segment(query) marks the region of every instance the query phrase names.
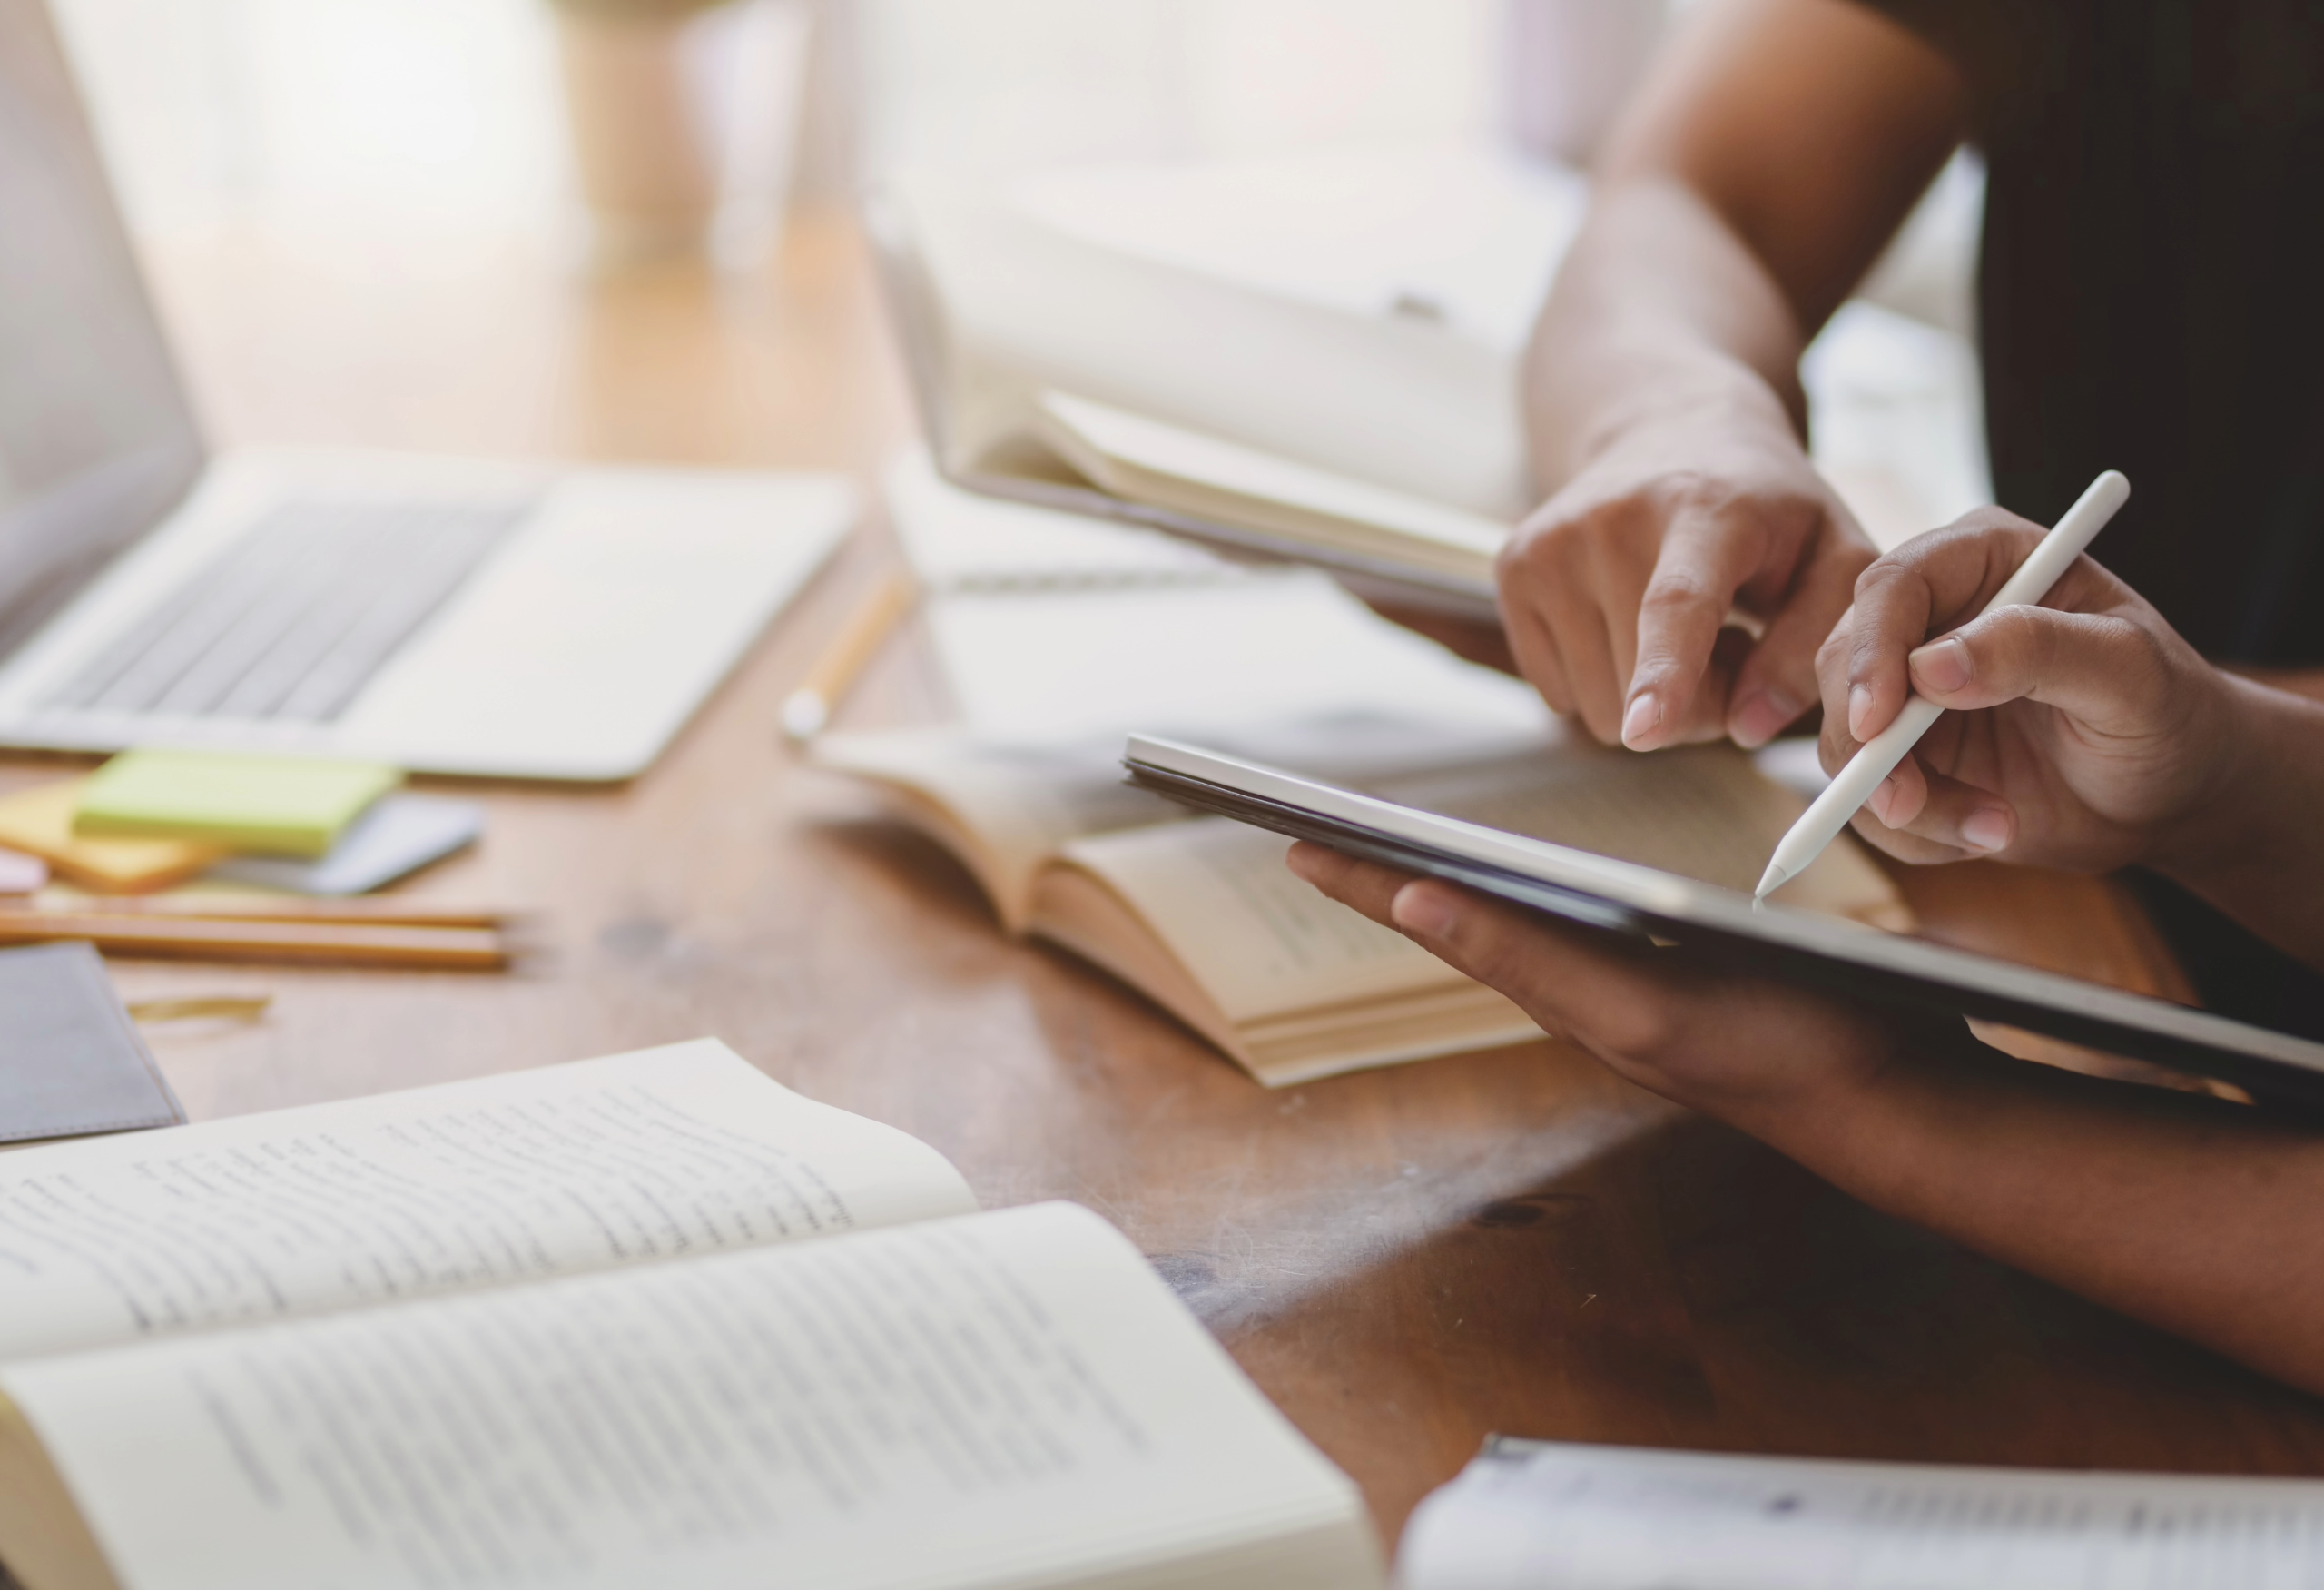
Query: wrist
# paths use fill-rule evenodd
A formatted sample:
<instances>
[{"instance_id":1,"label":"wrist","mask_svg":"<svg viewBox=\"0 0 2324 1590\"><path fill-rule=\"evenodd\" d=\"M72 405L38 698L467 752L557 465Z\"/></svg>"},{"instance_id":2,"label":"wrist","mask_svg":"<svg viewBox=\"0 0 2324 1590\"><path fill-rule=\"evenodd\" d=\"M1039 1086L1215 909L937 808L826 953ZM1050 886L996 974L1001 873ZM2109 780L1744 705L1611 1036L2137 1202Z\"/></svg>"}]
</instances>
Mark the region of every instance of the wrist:
<instances>
[{"instance_id":1,"label":"wrist","mask_svg":"<svg viewBox=\"0 0 2324 1590\"><path fill-rule=\"evenodd\" d=\"M1786 1087L1757 1089L1746 1096L1698 1103L1697 1107L1824 1174L1867 1141L1877 1141L1886 1123L1902 1113L1934 1052L1952 1047L1950 1031L1925 1032L1918 1022L1907 1027L1873 1017L1865 1021L1871 1032L1854 1042L1837 1033L1823 1036L1803 1075ZM1963 1042L1971 1042L1965 1029L1956 1029Z\"/></svg>"},{"instance_id":2,"label":"wrist","mask_svg":"<svg viewBox=\"0 0 2324 1590\"><path fill-rule=\"evenodd\" d=\"M1618 399L1595 405L1587 421L1574 428L1563 460L1568 479L1599 463L1629 456L1690 462L1709 450L1715 457L1748 448L1796 460L1802 469L1809 469L1805 444L1780 397L1748 368L1719 360L1635 392L1628 400Z\"/></svg>"},{"instance_id":3,"label":"wrist","mask_svg":"<svg viewBox=\"0 0 2324 1590\"><path fill-rule=\"evenodd\" d=\"M1975 1114L1978 1098L1989 1086L1994 1062L2014 1067L2024 1063L1999 1056L1974 1037L1964 1023L1899 1034L1877 1062L1837 1072L1778 1112L1729 1121L1831 1183L1876 1206L1894 1209L1910 1203L1910 1189L1922 1179L1921 1162L1932 1147L1953 1133L1963 1113Z\"/></svg>"},{"instance_id":4,"label":"wrist","mask_svg":"<svg viewBox=\"0 0 2324 1590\"><path fill-rule=\"evenodd\" d=\"M1757 370L1720 350L1661 335L1626 336L1608 331L1588 348L1562 347L1549 369L1537 363L1528 385L1528 414L1540 485L1547 495L1606 459L1626 452L1687 461L1700 456L1706 440L1722 454L1743 443L1779 449L1806 466L1801 428L1781 393Z\"/></svg>"},{"instance_id":5,"label":"wrist","mask_svg":"<svg viewBox=\"0 0 2324 1590\"><path fill-rule=\"evenodd\" d=\"M2169 878L2209 898L2234 891L2236 881L2260 857L2271 868L2283 865L2284 854L2277 844L2286 795L2306 820L2324 788L2305 788L2298 774L2309 760L2286 754L2304 742L2324 747L2324 708L2214 668L2210 674L2218 687L2194 717L2218 726L2205 754L2198 758L2206 774L2177 815L2157 828L2141 861Z\"/></svg>"}]
</instances>

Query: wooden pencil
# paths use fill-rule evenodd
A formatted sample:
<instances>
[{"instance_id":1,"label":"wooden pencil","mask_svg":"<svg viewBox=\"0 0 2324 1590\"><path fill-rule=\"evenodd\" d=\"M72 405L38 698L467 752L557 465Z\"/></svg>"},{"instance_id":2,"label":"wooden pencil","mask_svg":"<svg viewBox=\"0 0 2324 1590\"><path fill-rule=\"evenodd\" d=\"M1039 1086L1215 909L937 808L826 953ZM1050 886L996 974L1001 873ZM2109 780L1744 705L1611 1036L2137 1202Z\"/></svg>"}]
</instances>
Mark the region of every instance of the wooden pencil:
<instances>
[{"instance_id":1,"label":"wooden pencil","mask_svg":"<svg viewBox=\"0 0 2324 1590\"><path fill-rule=\"evenodd\" d=\"M779 714L783 735L795 744L805 745L820 735L851 686L876 655L917 599L917 587L909 569L892 569L862 599L810 668L807 676L785 700Z\"/></svg>"},{"instance_id":2,"label":"wooden pencil","mask_svg":"<svg viewBox=\"0 0 2324 1590\"><path fill-rule=\"evenodd\" d=\"M87 897L46 892L29 896L0 897L0 920L11 914L190 920L247 921L487 929L506 925L512 914L471 907L451 906L393 898L323 898L202 894L142 896Z\"/></svg>"},{"instance_id":3,"label":"wooden pencil","mask_svg":"<svg viewBox=\"0 0 2324 1590\"><path fill-rule=\"evenodd\" d=\"M499 933L471 928L317 922L173 918L121 914L0 911L0 944L80 939L110 954L237 962L475 971L500 970L511 963L511 947Z\"/></svg>"}]
</instances>

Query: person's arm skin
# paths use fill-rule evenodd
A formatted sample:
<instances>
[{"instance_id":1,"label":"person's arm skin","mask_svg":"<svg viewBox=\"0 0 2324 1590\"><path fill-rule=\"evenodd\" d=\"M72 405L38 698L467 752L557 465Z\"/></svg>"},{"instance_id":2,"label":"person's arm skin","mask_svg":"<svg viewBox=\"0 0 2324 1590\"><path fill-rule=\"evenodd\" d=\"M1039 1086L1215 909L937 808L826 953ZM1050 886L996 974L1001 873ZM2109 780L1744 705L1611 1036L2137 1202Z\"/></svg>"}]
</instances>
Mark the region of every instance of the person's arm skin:
<instances>
[{"instance_id":1,"label":"person's arm skin","mask_svg":"<svg viewBox=\"0 0 2324 1590\"><path fill-rule=\"evenodd\" d=\"M2140 863L2165 873L2310 966L2324 964L2324 705L2214 667L2201 659L2149 604L2087 556L2077 560L2043 602L1974 617L2040 539L2041 528L1998 509L1984 509L1902 547L1867 569L1823 649L1823 765L1835 772L1915 693L1948 709L1854 820L1857 834L1892 855L1918 864L1976 856L2091 872Z\"/></svg>"},{"instance_id":2,"label":"person's arm skin","mask_svg":"<svg viewBox=\"0 0 2324 1590\"><path fill-rule=\"evenodd\" d=\"M2243 676L2269 687L2324 703L2324 669L2309 668L2272 667L2255 665L2226 665L2228 671Z\"/></svg>"},{"instance_id":3,"label":"person's arm skin","mask_svg":"<svg viewBox=\"0 0 2324 1590\"><path fill-rule=\"evenodd\" d=\"M1302 844L1291 853L1299 875L1513 999L1538 1022L1646 1088L1736 1124L1870 1203L2315 1391L2324 1383L2324 1133L2211 1099L2088 1079L1995 1055L1955 1024L1884 1017L1759 980L1704 971L1679 953L1624 947L1471 894ZM2315 965L2324 961L2324 706L2211 668L2141 598L2087 557L2075 562L2043 604L1974 617L2043 532L1996 509L1910 542L1867 568L1819 657L1827 768L1836 768L1916 691L1948 709L1857 820L1859 834L1913 862L1974 854L2098 869L2140 860L2167 871Z\"/></svg>"},{"instance_id":4,"label":"person's arm skin","mask_svg":"<svg viewBox=\"0 0 2324 1590\"><path fill-rule=\"evenodd\" d=\"M1291 854L1299 875L1515 1000L1545 1031L1574 1042L1635 1082L1746 1130L1864 1201L2314 1392L2324 1384L2324 1136L2214 1099L2093 1080L2004 1057L1976 1044L1962 1028L1887 1020L1765 982L1707 972L1668 952L1628 949L1436 881L1420 880L1303 843Z\"/></svg>"},{"instance_id":5,"label":"person's arm skin","mask_svg":"<svg viewBox=\"0 0 2324 1590\"><path fill-rule=\"evenodd\" d=\"M1528 429L1539 485L1551 496L1518 530L1499 568L1506 651L1554 709L1579 715L1596 738L1644 749L1729 734L1747 746L1763 743L1815 703L1814 655L1874 550L1806 458L1797 363L1804 344L1869 267L1964 133L1964 89L1954 68L1932 46L1852 0L1715 0L1668 50L1611 140L1589 216L1543 311L1526 363ZM1737 607L1767 626L1756 647L1721 626ZM1473 657L1494 654L1494 645L1421 625Z\"/></svg>"}]
</instances>

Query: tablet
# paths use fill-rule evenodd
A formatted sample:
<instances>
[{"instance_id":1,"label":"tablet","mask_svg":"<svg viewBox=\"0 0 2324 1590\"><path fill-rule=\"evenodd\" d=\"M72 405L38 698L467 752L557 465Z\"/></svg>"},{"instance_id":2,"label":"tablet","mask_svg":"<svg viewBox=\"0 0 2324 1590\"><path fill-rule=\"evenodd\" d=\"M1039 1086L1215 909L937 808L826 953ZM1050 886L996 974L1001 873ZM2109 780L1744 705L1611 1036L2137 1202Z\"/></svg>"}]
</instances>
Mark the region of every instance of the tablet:
<instances>
[{"instance_id":1,"label":"tablet","mask_svg":"<svg viewBox=\"0 0 2324 1590\"><path fill-rule=\"evenodd\" d=\"M2324 1045L2213 1014L1815 914L1754 904L1749 896L1684 877L1409 807L1172 740L1133 736L1124 755L1130 781L1183 804L1416 874L1443 878L1571 923L1628 936L1677 943L1708 959L1833 994L1994 1021L2081 1045L2225 1081L2252 1092L2324 1107Z\"/></svg>"}]
</instances>

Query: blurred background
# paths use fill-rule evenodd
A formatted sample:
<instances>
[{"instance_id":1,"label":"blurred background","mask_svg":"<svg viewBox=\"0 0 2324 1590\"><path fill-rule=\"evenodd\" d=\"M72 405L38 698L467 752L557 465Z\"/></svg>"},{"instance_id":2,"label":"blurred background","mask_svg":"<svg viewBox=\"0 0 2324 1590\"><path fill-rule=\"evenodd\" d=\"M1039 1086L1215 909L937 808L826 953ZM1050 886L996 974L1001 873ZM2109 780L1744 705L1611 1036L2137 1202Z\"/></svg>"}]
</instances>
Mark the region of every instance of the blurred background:
<instances>
[{"instance_id":1,"label":"blurred background","mask_svg":"<svg viewBox=\"0 0 2324 1590\"><path fill-rule=\"evenodd\" d=\"M563 122L557 32L665 15L683 30L734 36L767 11L794 15L812 31L803 73L770 73L759 90L798 115L798 191L810 201L842 191L852 172L911 162L990 172L1073 162L1257 154L1358 142L1469 140L1517 131L1567 155L1583 153L1604 110L1636 68L1662 21L1662 0L746 0L700 9L675 0L55 0L137 222L147 230L244 219L553 226L576 191L573 150ZM1514 71L1513 47L1539 57Z\"/></svg>"},{"instance_id":2,"label":"blurred background","mask_svg":"<svg viewBox=\"0 0 2324 1590\"><path fill-rule=\"evenodd\" d=\"M478 269L488 258L559 272L586 293L677 260L717 262L730 284L767 283L787 216L830 214L864 181L901 168L997 179L1059 168L1241 162L1362 148L1455 147L1586 169L1611 115L1690 0L54 0L127 207L192 350L194 380L229 434L253 403L203 373L206 364L250 371L290 354L203 356L262 313L291 325L313 283L335 279L334 299L443 304L409 339L384 337L340 360L423 358L426 339L456 340L468 313L505 339L560 337L535 275ZM1965 155L1938 184L1898 249L1807 362L1822 459L1903 524L1955 513L1986 495L1969 294L1982 181ZM550 405L554 392L510 389L423 413L374 416L367 440L491 446L495 407ZM645 413L621 427L571 421L572 446L704 457L722 445L659 432ZM282 269L285 247L307 251L302 272ZM316 310L317 335L350 336Z\"/></svg>"}]
</instances>

